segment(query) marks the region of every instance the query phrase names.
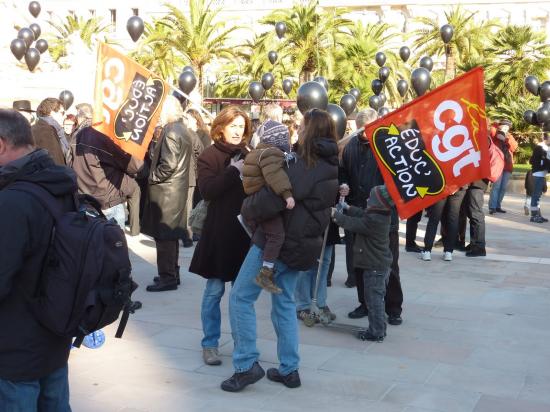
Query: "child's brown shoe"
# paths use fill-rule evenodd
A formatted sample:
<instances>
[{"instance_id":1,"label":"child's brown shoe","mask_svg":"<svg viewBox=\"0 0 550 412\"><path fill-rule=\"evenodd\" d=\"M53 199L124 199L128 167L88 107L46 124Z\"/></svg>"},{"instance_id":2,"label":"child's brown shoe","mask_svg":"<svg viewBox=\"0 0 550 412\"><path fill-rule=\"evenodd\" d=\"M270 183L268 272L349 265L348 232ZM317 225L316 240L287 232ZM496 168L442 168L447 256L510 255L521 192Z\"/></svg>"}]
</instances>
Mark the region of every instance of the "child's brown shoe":
<instances>
[{"instance_id":1,"label":"child's brown shoe","mask_svg":"<svg viewBox=\"0 0 550 412\"><path fill-rule=\"evenodd\" d=\"M273 281L274 269L263 266L260 270L258 274L255 279L256 284L267 291L274 294L278 294L282 293L282 289L276 286Z\"/></svg>"}]
</instances>

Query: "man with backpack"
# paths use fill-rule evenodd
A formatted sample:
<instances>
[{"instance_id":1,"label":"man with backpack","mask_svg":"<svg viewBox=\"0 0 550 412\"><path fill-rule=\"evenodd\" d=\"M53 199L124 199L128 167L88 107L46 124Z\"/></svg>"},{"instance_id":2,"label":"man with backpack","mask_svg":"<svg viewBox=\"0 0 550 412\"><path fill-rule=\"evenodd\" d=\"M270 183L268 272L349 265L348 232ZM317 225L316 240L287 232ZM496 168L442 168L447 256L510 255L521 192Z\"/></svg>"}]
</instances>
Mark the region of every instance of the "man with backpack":
<instances>
[{"instance_id":1,"label":"man with backpack","mask_svg":"<svg viewBox=\"0 0 550 412\"><path fill-rule=\"evenodd\" d=\"M40 277L45 263L54 221L53 217L45 211L40 201L27 191L9 189L14 183L29 182L44 189L70 209L73 204L72 199L77 190L75 174L68 168L56 165L45 149L35 149L30 124L22 115L12 110L0 110L0 251L0 341L0 405L2 410L63 412L71 410L69 404L68 359L72 338L57 336L39 323L27 303L27 296L34 295L39 286Z\"/></svg>"}]
</instances>

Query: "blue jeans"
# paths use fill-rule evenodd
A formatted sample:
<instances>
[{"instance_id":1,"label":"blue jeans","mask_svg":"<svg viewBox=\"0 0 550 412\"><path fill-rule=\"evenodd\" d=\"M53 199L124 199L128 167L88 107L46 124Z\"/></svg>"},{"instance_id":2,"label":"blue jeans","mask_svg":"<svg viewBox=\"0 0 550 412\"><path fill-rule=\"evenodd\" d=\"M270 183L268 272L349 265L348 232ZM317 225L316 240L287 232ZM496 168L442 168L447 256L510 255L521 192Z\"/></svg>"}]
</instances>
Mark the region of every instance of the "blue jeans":
<instances>
[{"instance_id":1,"label":"blue jeans","mask_svg":"<svg viewBox=\"0 0 550 412\"><path fill-rule=\"evenodd\" d=\"M308 271L299 272L295 293L296 307L297 311L309 309L311 305L311 301L315 292L315 287L318 265ZM321 268L317 298L317 306L321 308L326 306L327 292L327 278L333 251L334 245L327 245L325 249L321 264Z\"/></svg>"},{"instance_id":2,"label":"blue jeans","mask_svg":"<svg viewBox=\"0 0 550 412\"><path fill-rule=\"evenodd\" d=\"M201 317L204 337L201 342L202 348L218 348L220 336L221 336L221 314L220 303L225 291L225 282L219 279L208 279L206 285L201 306Z\"/></svg>"},{"instance_id":3,"label":"blue jeans","mask_svg":"<svg viewBox=\"0 0 550 412\"><path fill-rule=\"evenodd\" d=\"M531 211L538 211L540 198L542 194L546 177L539 177L535 176L533 177L534 181L534 185L533 192L531 198Z\"/></svg>"},{"instance_id":4,"label":"blue jeans","mask_svg":"<svg viewBox=\"0 0 550 412\"><path fill-rule=\"evenodd\" d=\"M3 412L72 412L69 403L68 365L57 370L45 377L37 380L29 381L19 381L15 382L7 380L0 379L0 410Z\"/></svg>"},{"instance_id":5,"label":"blue jeans","mask_svg":"<svg viewBox=\"0 0 550 412\"><path fill-rule=\"evenodd\" d=\"M507 188L508 182L511 176L511 172L503 171L500 177L492 186L489 199L489 209L497 209L501 208L501 204Z\"/></svg>"},{"instance_id":6,"label":"blue jeans","mask_svg":"<svg viewBox=\"0 0 550 412\"><path fill-rule=\"evenodd\" d=\"M124 206L123 204L119 204L108 209L103 210L103 212L107 219L114 219L117 224L124 230L125 228L125 222L126 218L125 213Z\"/></svg>"},{"instance_id":7,"label":"blue jeans","mask_svg":"<svg viewBox=\"0 0 550 412\"><path fill-rule=\"evenodd\" d=\"M229 304L229 309L233 340L234 340L233 363L236 372L247 372L259 358L259 354L256 344L256 317L254 305L262 290L254 281L262 265L263 259L263 251L254 244L249 251L242 265L230 295ZM277 353L280 364L279 371L282 375L286 375L298 369L299 365L298 343L298 329L295 304L293 296L299 271L293 270L277 259L275 263L275 281L282 290L281 294L271 294L272 303L271 318L277 337Z\"/></svg>"}]
</instances>

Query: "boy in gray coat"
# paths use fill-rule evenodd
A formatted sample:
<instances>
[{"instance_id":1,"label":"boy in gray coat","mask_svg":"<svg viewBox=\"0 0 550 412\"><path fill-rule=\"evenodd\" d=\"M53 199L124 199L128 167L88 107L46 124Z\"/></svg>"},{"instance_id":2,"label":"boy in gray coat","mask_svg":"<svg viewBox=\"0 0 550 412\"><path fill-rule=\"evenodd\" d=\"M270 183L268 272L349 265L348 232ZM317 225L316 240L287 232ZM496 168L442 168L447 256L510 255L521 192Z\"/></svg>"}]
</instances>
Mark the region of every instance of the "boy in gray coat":
<instances>
[{"instance_id":1,"label":"boy in gray coat","mask_svg":"<svg viewBox=\"0 0 550 412\"><path fill-rule=\"evenodd\" d=\"M391 268L392 256L389 245L389 229L391 221L391 210L393 202L384 185L372 187L365 209L344 204L345 214L335 209L332 210L332 216L335 223L347 230L356 234L353 249L353 261L356 268L363 269L363 275L368 312L369 328L358 332L357 337L362 340L382 342L386 334L386 324L384 310L384 298Z\"/></svg>"}]
</instances>

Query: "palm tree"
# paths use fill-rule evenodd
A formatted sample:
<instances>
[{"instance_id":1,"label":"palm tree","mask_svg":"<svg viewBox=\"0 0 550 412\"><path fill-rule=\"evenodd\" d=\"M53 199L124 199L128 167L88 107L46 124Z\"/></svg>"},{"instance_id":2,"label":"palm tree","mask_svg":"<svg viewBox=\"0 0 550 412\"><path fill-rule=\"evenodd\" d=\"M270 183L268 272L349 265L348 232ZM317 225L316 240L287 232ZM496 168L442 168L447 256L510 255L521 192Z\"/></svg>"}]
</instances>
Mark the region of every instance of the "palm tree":
<instances>
[{"instance_id":1,"label":"palm tree","mask_svg":"<svg viewBox=\"0 0 550 412\"><path fill-rule=\"evenodd\" d=\"M527 75L533 75L544 80L550 73L550 47L546 41L546 35L542 32L535 32L530 26L517 26L513 25L504 28L493 38L487 52L495 56L495 61L492 66L489 93L496 102L501 101L504 96L525 96L529 93L524 89L524 80Z\"/></svg>"},{"instance_id":2,"label":"palm tree","mask_svg":"<svg viewBox=\"0 0 550 412\"><path fill-rule=\"evenodd\" d=\"M179 75L178 71L185 63L181 55L176 53L174 49L168 45L164 40L168 37L170 29L159 20L155 20L151 23L146 23L143 39L137 50L131 53L131 57L144 66L170 83Z\"/></svg>"},{"instance_id":3,"label":"palm tree","mask_svg":"<svg viewBox=\"0 0 550 412\"><path fill-rule=\"evenodd\" d=\"M98 17L85 18L72 13L63 19L59 18L56 20L48 20L47 23L54 28L56 32L53 37L49 39L49 52L53 60L57 62L63 57L67 56L67 46L69 42L69 37L75 33L77 33L84 43L91 50L95 40L103 33L110 32L111 24L104 24L102 18ZM108 42L107 36L104 36L103 40Z\"/></svg>"},{"instance_id":4,"label":"palm tree","mask_svg":"<svg viewBox=\"0 0 550 412\"><path fill-rule=\"evenodd\" d=\"M193 67L198 75L199 89L202 95L204 79L204 71L205 65L217 59L230 58L234 57L235 53L234 47L229 44L229 35L240 27L236 26L226 29L225 22L218 19L220 9L216 9L212 7L213 0L189 0L189 14L171 4L165 4L170 13L162 18L158 24L166 27L155 31L151 35L152 39L148 44L158 46L160 44L173 50L173 56L179 57L185 62Z\"/></svg>"},{"instance_id":5,"label":"palm tree","mask_svg":"<svg viewBox=\"0 0 550 412\"><path fill-rule=\"evenodd\" d=\"M275 26L277 22L285 22L287 29L285 36L281 41L280 58L284 59L288 58L298 73L301 82L311 80L314 75L323 75L330 78L335 65L334 50L344 46L344 40L350 36L349 29L351 25L351 21L343 17L346 11L345 9L335 9L321 11L317 10L318 0L311 0L306 4L295 4L291 9L283 10L275 10L261 20L260 23ZM259 36L259 40L274 42L275 38L275 31L271 30Z\"/></svg>"},{"instance_id":6,"label":"palm tree","mask_svg":"<svg viewBox=\"0 0 550 412\"><path fill-rule=\"evenodd\" d=\"M497 20L485 20L480 23L475 22L474 18L477 12L464 11L460 6L458 6L445 13L447 21L454 29L454 34L449 44L445 45L440 36L440 26L437 18L423 17L419 17L414 19L426 27L414 31L412 35L414 39L413 45L418 59L425 55L430 56L436 56L445 54L446 58L445 74L444 79L452 79L457 75L456 66L462 64L469 59L485 56L485 49L489 41L492 29L498 26Z\"/></svg>"}]
</instances>

